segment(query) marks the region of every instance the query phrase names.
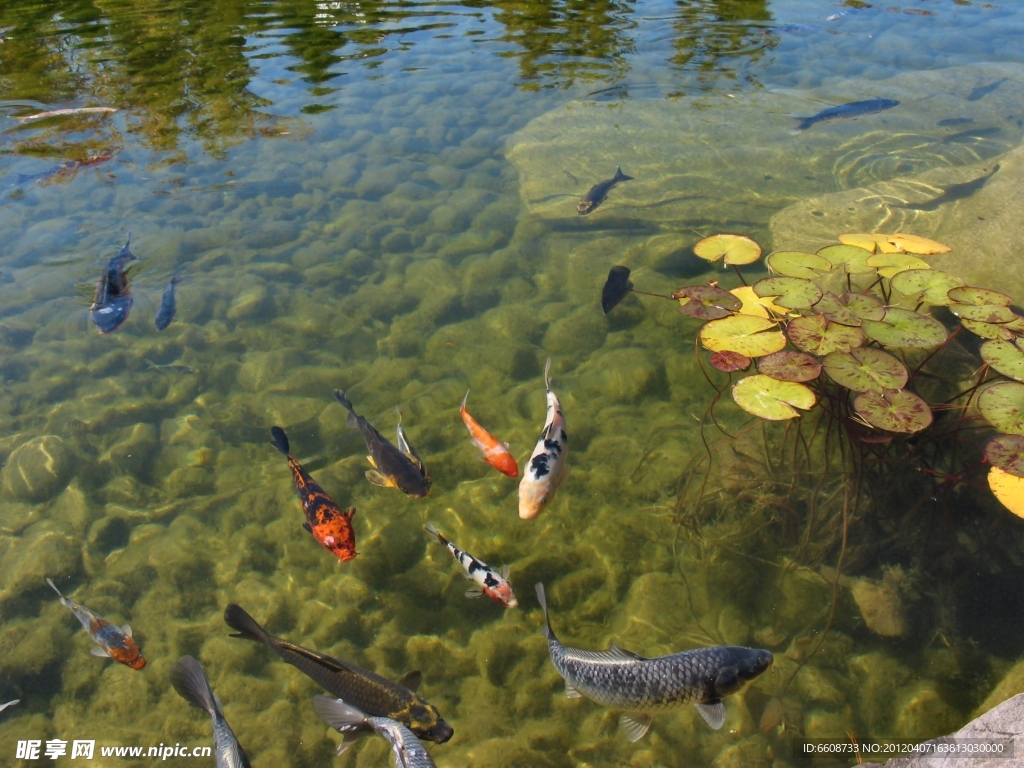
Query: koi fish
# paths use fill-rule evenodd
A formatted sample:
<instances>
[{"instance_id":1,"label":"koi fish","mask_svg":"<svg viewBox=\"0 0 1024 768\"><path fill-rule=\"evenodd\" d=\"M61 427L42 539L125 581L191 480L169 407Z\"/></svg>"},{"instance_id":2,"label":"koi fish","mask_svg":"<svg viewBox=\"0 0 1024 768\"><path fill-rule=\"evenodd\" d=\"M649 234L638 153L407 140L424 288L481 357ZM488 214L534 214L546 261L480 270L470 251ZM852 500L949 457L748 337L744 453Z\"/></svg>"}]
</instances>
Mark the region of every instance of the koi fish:
<instances>
[{"instance_id":1,"label":"koi fish","mask_svg":"<svg viewBox=\"0 0 1024 768\"><path fill-rule=\"evenodd\" d=\"M224 716L219 699L213 692L207 678L198 661L193 656L182 656L173 666L170 675L172 685L178 694L194 707L201 709L211 716L213 723L213 737L216 768L251 768L249 760Z\"/></svg>"},{"instance_id":2,"label":"koi fish","mask_svg":"<svg viewBox=\"0 0 1024 768\"><path fill-rule=\"evenodd\" d=\"M334 699L318 694L313 700L313 708L317 715L327 724L345 735L335 754L340 755L353 743L353 733L369 728L387 740L392 746L394 764L395 768L437 768L427 750L420 744L416 735L403 724L391 718L370 716L340 699Z\"/></svg>"},{"instance_id":3,"label":"koi fish","mask_svg":"<svg viewBox=\"0 0 1024 768\"><path fill-rule=\"evenodd\" d=\"M508 566L502 566L497 572L485 563L457 547L440 534L431 523L424 527L428 535L446 547L452 555L465 569L467 577L478 585L466 591L466 597L477 598L484 595L508 608L518 607L517 600L508 581L509 570Z\"/></svg>"},{"instance_id":4,"label":"koi fish","mask_svg":"<svg viewBox=\"0 0 1024 768\"><path fill-rule=\"evenodd\" d=\"M97 285L92 306L90 308L90 315L99 333L104 334L117 330L126 320L133 304L125 271L127 263L136 259L129 248L132 235L130 230L127 241L119 253L109 261Z\"/></svg>"},{"instance_id":5,"label":"koi fish","mask_svg":"<svg viewBox=\"0 0 1024 768\"><path fill-rule=\"evenodd\" d=\"M7 708L18 704L21 701L17 699L0 705L0 713Z\"/></svg>"},{"instance_id":6,"label":"koi fish","mask_svg":"<svg viewBox=\"0 0 1024 768\"><path fill-rule=\"evenodd\" d=\"M367 458L374 468L365 473L367 479L370 483L382 487L395 487L413 498L422 498L428 494L431 486L429 475L421 459L411 445L401 425L401 411L399 411L399 423L397 429L397 448L374 428L365 418L355 412L351 403L344 392L336 389L333 394L340 404L348 410L349 414L347 421L348 425L359 430L363 437L369 454Z\"/></svg>"},{"instance_id":7,"label":"koi fish","mask_svg":"<svg viewBox=\"0 0 1024 768\"><path fill-rule=\"evenodd\" d=\"M146 660L138 647L132 638L132 631L129 625L118 627L86 608L63 596L51 579L47 578L47 582L58 595L62 604L70 609L73 614L86 630L98 647L91 649L92 655L99 657L108 657L133 669L140 670L146 666Z\"/></svg>"},{"instance_id":8,"label":"koi fish","mask_svg":"<svg viewBox=\"0 0 1024 768\"><path fill-rule=\"evenodd\" d=\"M356 558L355 536L351 521L355 513L355 508L349 508L343 511L326 493L291 454L287 437L283 429L275 425L271 430L273 438L272 444L287 458L301 505L307 518L302 527L313 536L320 544L343 562Z\"/></svg>"},{"instance_id":9,"label":"koi fish","mask_svg":"<svg viewBox=\"0 0 1024 768\"><path fill-rule=\"evenodd\" d=\"M482 452L484 460L493 467L508 476L514 478L518 476L518 466L507 445L500 442L479 424L468 412L466 408L469 392L468 389L460 408L460 414L471 435L472 442Z\"/></svg>"},{"instance_id":10,"label":"koi fish","mask_svg":"<svg viewBox=\"0 0 1024 768\"><path fill-rule=\"evenodd\" d=\"M550 357L546 364L544 373L547 401L546 421L542 433L526 467L519 488L519 516L523 519L531 519L537 516L553 499L557 490L568 476L567 455L567 435L565 429L565 420L559 401L550 386L549 375L551 363Z\"/></svg>"}]
</instances>

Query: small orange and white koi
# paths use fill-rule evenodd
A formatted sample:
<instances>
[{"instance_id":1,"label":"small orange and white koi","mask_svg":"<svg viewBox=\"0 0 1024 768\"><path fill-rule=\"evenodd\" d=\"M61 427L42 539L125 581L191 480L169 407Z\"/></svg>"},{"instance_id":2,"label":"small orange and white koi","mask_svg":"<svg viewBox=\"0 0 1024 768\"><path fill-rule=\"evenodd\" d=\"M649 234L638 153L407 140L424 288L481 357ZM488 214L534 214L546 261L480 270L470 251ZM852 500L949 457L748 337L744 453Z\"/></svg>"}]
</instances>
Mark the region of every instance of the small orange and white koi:
<instances>
[{"instance_id":1,"label":"small orange and white koi","mask_svg":"<svg viewBox=\"0 0 1024 768\"><path fill-rule=\"evenodd\" d=\"M551 389L549 377L551 358L546 363L544 374L547 402L546 421L538 442L524 471L519 488L519 516L523 519L531 519L537 516L553 499L557 490L568 476L566 423L558 398Z\"/></svg>"},{"instance_id":2,"label":"small orange and white koi","mask_svg":"<svg viewBox=\"0 0 1024 768\"><path fill-rule=\"evenodd\" d=\"M460 414L466 426L470 433L473 444L482 452L484 460L493 467L509 477L514 478L518 476L518 466L507 445L500 442L477 422L469 413L466 408L469 393L468 389L460 408Z\"/></svg>"},{"instance_id":3,"label":"small orange and white koi","mask_svg":"<svg viewBox=\"0 0 1024 768\"><path fill-rule=\"evenodd\" d=\"M86 608L63 596L51 579L47 578L47 582L60 598L60 602L69 609L86 630L98 647L91 649L92 655L104 658L108 657L133 669L140 670L146 666L146 660L133 639L131 627L127 624L122 627L118 627Z\"/></svg>"},{"instance_id":4,"label":"small orange and white koi","mask_svg":"<svg viewBox=\"0 0 1024 768\"><path fill-rule=\"evenodd\" d=\"M452 555L465 569L467 577L478 585L467 590L466 597L473 598L486 596L508 608L517 608L518 602L508 581L509 570L508 566L503 566L496 571L483 562L457 547L441 535L431 523L424 526L428 535L446 547Z\"/></svg>"}]
</instances>

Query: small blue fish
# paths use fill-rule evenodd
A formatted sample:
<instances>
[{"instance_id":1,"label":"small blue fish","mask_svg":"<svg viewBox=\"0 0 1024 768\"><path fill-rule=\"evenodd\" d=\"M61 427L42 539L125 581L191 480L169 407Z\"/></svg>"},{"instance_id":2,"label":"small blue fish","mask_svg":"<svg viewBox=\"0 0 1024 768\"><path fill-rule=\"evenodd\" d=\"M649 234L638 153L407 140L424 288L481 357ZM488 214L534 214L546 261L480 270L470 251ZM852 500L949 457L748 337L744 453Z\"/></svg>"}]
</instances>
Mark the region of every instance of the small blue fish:
<instances>
[{"instance_id":1,"label":"small blue fish","mask_svg":"<svg viewBox=\"0 0 1024 768\"><path fill-rule=\"evenodd\" d=\"M809 128L818 123L826 122L838 119L851 119L877 113L897 106L900 102L896 100L879 98L848 103L825 109L812 116L795 118L801 121L795 129L791 130L789 134L794 135Z\"/></svg>"},{"instance_id":2,"label":"small blue fish","mask_svg":"<svg viewBox=\"0 0 1024 768\"><path fill-rule=\"evenodd\" d=\"M155 317L155 326L158 331L162 331L170 325L176 313L175 285L180 281L180 277L175 274L171 279L164 291L162 297L158 310Z\"/></svg>"}]
</instances>

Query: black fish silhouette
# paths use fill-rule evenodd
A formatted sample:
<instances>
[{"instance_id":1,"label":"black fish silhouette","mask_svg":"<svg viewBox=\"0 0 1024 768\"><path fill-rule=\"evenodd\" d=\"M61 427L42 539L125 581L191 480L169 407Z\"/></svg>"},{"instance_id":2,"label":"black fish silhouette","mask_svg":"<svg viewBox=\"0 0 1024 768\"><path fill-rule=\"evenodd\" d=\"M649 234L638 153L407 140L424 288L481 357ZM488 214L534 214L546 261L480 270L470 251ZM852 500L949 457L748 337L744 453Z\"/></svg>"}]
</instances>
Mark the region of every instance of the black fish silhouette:
<instances>
[{"instance_id":1,"label":"black fish silhouette","mask_svg":"<svg viewBox=\"0 0 1024 768\"><path fill-rule=\"evenodd\" d=\"M109 261L97 285L93 304L90 308L90 316L99 333L104 334L117 330L126 320L133 303L125 270L127 263L136 259L129 248L132 235L130 230L127 241L119 253Z\"/></svg>"},{"instance_id":2,"label":"black fish silhouette","mask_svg":"<svg viewBox=\"0 0 1024 768\"><path fill-rule=\"evenodd\" d=\"M155 319L155 326L158 331L161 331L168 327L172 321L176 313L176 308L175 285L181 280L176 274L171 279L164 291L162 297Z\"/></svg>"},{"instance_id":3,"label":"black fish silhouette","mask_svg":"<svg viewBox=\"0 0 1024 768\"><path fill-rule=\"evenodd\" d=\"M613 266L610 271L602 290L601 303L603 313L606 315L619 303L634 286L629 279L630 271L626 266Z\"/></svg>"},{"instance_id":4,"label":"black fish silhouette","mask_svg":"<svg viewBox=\"0 0 1024 768\"><path fill-rule=\"evenodd\" d=\"M633 177L626 175L622 172L621 168L617 166L615 175L610 179L608 179L592 186L579 202L577 208L579 215L586 215L596 209L606 198L610 190L619 182L633 180Z\"/></svg>"},{"instance_id":5,"label":"black fish silhouette","mask_svg":"<svg viewBox=\"0 0 1024 768\"><path fill-rule=\"evenodd\" d=\"M878 98L848 103L825 109L812 116L795 118L801 121L799 125L789 133L795 134L805 130L818 123L839 119L850 119L877 113L897 106L900 102L896 100Z\"/></svg>"},{"instance_id":6,"label":"black fish silhouette","mask_svg":"<svg viewBox=\"0 0 1024 768\"><path fill-rule=\"evenodd\" d=\"M944 204L969 197L981 189L990 178L999 170L1000 166L996 164L992 170L986 174L971 181L952 185L945 188L942 194L928 201L921 203L908 204L899 206L907 209L927 212L934 211Z\"/></svg>"}]
</instances>

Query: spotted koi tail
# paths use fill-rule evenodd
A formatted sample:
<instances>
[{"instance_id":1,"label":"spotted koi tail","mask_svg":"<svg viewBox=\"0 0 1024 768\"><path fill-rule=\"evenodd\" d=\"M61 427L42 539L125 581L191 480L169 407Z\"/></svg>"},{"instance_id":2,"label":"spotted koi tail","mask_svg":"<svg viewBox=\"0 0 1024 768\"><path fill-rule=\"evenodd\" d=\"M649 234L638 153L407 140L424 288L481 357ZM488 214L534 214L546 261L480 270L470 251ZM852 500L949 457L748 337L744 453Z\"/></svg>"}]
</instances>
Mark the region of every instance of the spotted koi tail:
<instances>
[{"instance_id":1,"label":"spotted koi tail","mask_svg":"<svg viewBox=\"0 0 1024 768\"><path fill-rule=\"evenodd\" d=\"M278 426L273 426L271 429L271 433L273 438L272 443L280 452L286 456L290 455L290 448L288 439L283 429Z\"/></svg>"}]
</instances>

